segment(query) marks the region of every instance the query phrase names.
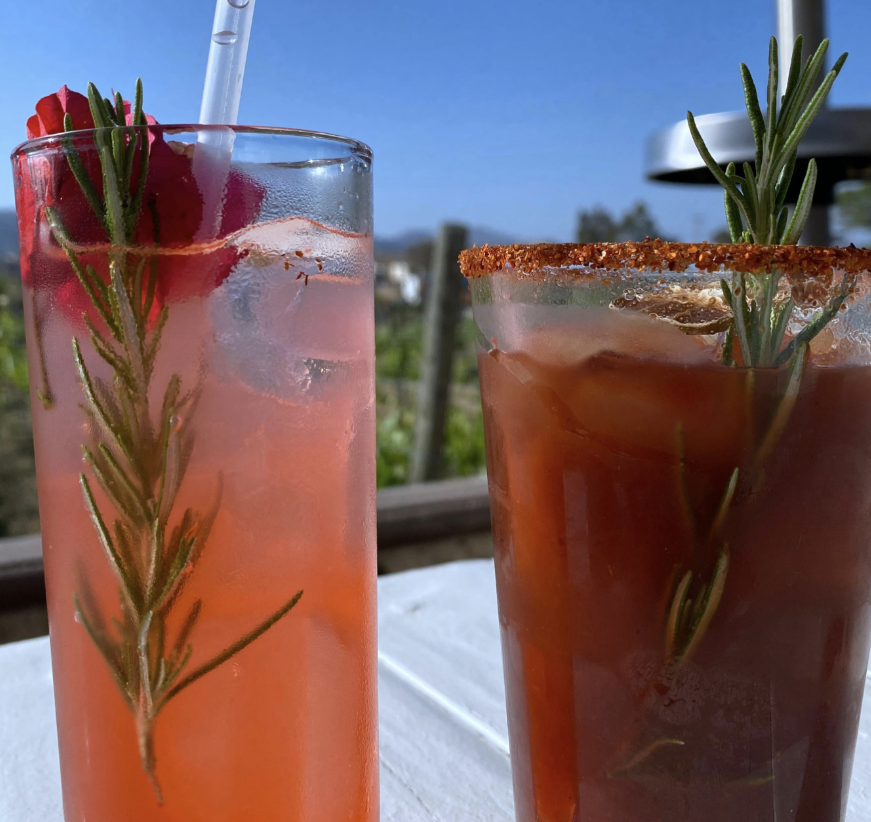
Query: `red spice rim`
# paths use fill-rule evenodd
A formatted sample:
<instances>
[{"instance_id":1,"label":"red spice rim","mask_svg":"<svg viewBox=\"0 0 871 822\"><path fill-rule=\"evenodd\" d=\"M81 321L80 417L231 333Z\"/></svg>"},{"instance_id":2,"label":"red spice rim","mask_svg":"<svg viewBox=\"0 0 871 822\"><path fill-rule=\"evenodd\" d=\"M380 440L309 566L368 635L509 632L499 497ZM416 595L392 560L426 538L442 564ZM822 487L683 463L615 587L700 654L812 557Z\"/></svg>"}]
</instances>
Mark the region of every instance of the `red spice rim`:
<instances>
[{"instance_id":1,"label":"red spice rim","mask_svg":"<svg viewBox=\"0 0 871 822\"><path fill-rule=\"evenodd\" d=\"M683 243L648 240L641 242L575 244L546 244L495 246L485 246L462 251L459 260L462 273L471 280L506 270L527 275L550 275L545 269L563 269L562 273L588 278L600 271L612 271L624 269L684 272L692 267L701 272L728 271L753 274L777 271L791 277L808 278L830 275L835 271L853 275L871 271L871 249L859 249L852 245L848 247L828 247L738 244Z\"/></svg>"}]
</instances>

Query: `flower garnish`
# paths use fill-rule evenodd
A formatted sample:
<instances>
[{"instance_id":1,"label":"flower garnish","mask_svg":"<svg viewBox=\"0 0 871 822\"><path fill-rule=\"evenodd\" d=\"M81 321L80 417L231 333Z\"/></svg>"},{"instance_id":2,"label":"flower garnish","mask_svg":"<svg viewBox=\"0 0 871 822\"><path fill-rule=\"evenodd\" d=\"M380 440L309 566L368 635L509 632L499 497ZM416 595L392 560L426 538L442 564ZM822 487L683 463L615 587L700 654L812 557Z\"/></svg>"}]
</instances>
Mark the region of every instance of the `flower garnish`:
<instances>
[{"instance_id":1,"label":"flower garnish","mask_svg":"<svg viewBox=\"0 0 871 822\"><path fill-rule=\"evenodd\" d=\"M22 253L22 275L25 286L52 291L55 305L76 320L90 311L88 295L79 283L61 246L52 238L53 232L37 202L56 210L68 239L78 247L103 245L107 240L105 219L96 214L89 199L103 197L103 175L100 155L96 148L80 146L76 149L87 184L81 185L66 156L57 151L49 161L43 154L21 152L18 160L21 183L17 195ZM203 198L194 175L191 147L169 140L160 128L148 129L149 146L148 171L141 194L133 189L139 177L141 157L135 154L126 184L121 180L122 197L139 197L140 206L134 231L125 239L129 246L176 248L190 246L203 220ZM155 297L155 306L207 293L225 281L241 254L234 246L223 246L209 254L167 255L162 259ZM88 98L63 86L58 93L41 98L26 126L29 139L96 128ZM230 235L253 222L259 212L265 192L262 186L233 168L226 185L226 205L216 239ZM119 97L115 105L121 110L108 126L133 126L134 113L130 103ZM92 263L101 282L108 283L106 254L95 254ZM143 125L158 126L156 119L142 112ZM74 136L68 143L77 146Z\"/></svg>"}]
</instances>

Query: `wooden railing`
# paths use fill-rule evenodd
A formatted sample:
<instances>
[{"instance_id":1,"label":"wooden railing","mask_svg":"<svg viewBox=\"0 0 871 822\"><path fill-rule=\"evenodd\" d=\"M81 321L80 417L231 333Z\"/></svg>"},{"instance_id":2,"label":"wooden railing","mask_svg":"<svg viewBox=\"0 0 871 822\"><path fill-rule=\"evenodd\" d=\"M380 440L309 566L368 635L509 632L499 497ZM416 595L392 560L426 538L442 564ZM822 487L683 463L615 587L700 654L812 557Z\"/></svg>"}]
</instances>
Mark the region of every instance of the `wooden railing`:
<instances>
[{"instance_id":1,"label":"wooden railing","mask_svg":"<svg viewBox=\"0 0 871 822\"><path fill-rule=\"evenodd\" d=\"M45 601L42 552L40 535L35 535L0 540L0 610L13 610Z\"/></svg>"},{"instance_id":2,"label":"wooden railing","mask_svg":"<svg viewBox=\"0 0 871 822\"><path fill-rule=\"evenodd\" d=\"M465 479L433 482L387 488L378 492L377 503L378 544L379 556L404 546L485 532L490 528L490 511L486 480L483 476ZM0 612L37 606L45 602L41 537L37 535L0 539Z\"/></svg>"},{"instance_id":3,"label":"wooden railing","mask_svg":"<svg viewBox=\"0 0 871 822\"><path fill-rule=\"evenodd\" d=\"M380 553L399 546L483 532L490 529L490 506L485 476L465 479L430 482L387 488L378 492L377 509L378 547Z\"/></svg>"}]
</instances>

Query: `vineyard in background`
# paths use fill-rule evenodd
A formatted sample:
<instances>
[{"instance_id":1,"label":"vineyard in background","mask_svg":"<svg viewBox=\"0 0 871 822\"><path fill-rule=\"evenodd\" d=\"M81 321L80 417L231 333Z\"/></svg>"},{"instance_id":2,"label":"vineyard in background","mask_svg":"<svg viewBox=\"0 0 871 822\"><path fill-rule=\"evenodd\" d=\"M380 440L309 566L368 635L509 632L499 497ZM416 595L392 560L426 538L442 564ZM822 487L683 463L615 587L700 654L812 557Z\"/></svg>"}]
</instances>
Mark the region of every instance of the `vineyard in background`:
<instances>
[{"instance_id":1,"label":"vineyard in background","mask_svg":"<svg viewBox=\"0 0 871 822\"><path fill-rule=\"evenodd\" d=\"M376 347L377 479L379 488L407 482L410 475L424 342L426 300L434 258L433 239L419 232L414 240L400 245L376 242ZM5 211L0 222L0 537L36 532L39 528L22 316L21 285L15 253L15 214ZM443 434L440 476L444 478L467 476L485 471L485 451L473 322L467 293L464 294L456 331L448 405ZM663 236L645 203L639 202L619 215L598 207L579 212L575 238L580 242L639 240L647 236ZM837 193L833 225L840 244L868 245L871 240L871 183L853 183L842 186ZM511 242L512 238L482 229L471 229L468 244ZM711 239L725 242L727 234L722 230L713 232Z\"/></svg>"},{"instance_id":2,"label":"vineyard in background","mask_svg":"<svg viewBox=\"0 0 871 822\"><path fill-rule=\"evenodd\" d=\"M21 297L21 284L17 265L8 260L0 265L0 538L36 532L39 528ZM379 305L376 333L377 365L377 475L379 487L404 483L408 475L417 401L417 390L423 334L423 311L421 306L399 302ZM459 329L454 367L454 382L445 433L443 460L445 477L467 476L484 470L483 426L477 380L473 327L470 312L466 309Z\"/></svg>"},{"instance_id":3,"label":"vineyard in background","mask_svg":"<svg viewBox=\"0 0 871 822\"><path fill-rule=\"evenodd\" d=\"M31 426L30 421L27 370L24 343L24 330L21 299L21 285L16 266L9 262L0 265L0 537L36 532L39 528Z\"/></svg>"}]
</instances>

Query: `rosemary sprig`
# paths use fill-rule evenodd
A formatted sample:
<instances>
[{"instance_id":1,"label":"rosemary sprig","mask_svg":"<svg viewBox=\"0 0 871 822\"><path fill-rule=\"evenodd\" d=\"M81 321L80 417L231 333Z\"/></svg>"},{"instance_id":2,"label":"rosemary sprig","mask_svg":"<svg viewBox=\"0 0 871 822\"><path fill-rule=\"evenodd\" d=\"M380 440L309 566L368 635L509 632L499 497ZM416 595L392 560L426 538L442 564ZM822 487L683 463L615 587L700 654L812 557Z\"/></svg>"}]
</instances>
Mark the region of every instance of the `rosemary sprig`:
<instances>
[{"instance_id":1,"label":"rosemary sprig","mask_svg":"<svg viewBox=\"0 0 871 822\"><path fill-rule=\"evenodd\" d=\"M665 637L665 659L668 664L678 664L692 656L706 632L720 604L730 564L729 544L719 541L736 493L741 472L737 467L731 472L705 539L699 541L690 494L691 483L688 474L683 423L677 428L677 486L682 512L687 522L689 534L695 555L719 543L717 558L709 581L693 594L692 589L695 574L690 570L685 571L677 582L666 616ZM801 341L792 357L785 388L764 433L755 449L749 464L749 478L751 483L759 479L765 463L785 430L796 403L808 354L807 344Z\"/></svg>"},{"instance_id":2,"label":"rosemary sprig","mask_svg":"<svg viewBox=\"0 0 871 822\"><path fill-rule=\"evenodd\" d=\"M824 40L814 54L802 65L803 39L799 34L794 44L785 91L778 104L778 46L776 38L771 38L769 48L769 70L766 97L767 108L764 117L751 73L744 63L740 67L745 102L755 142L755 164L743 163L742 177L732 162L723 170L708 150L691 112L687 112L687 121L694 142L707 167L724 189L724 206L732 242L792 245L798 243L810 213L818 174L816 161L811 159L791 218L785 201L795 170L798 146L821 109L848 55L844 53L814 92L830 41ZM783 341L794 306L792 299L781 295L782 272L776 270L759 274L733 273L731 282L721 281L724 296L733 313L733 325L723 347L723 364L735 365L734 342L738 344L743 364L749 367L779 366L789 362L800 344L809 342L836 314L852 286L846 277L839 291L815 321L811 323L783 350Z\"/></svg>"},{"instance_id":3,"label":"rosemary sprig","mask_svg":"<svg viewBox=\"0 0 871 822\"><path fill-rule=\"evenodd\" d=\"M788 373L786 387L767 430L756 452L754 463L758 469L773 451L790 418L797 399L808 353L807 344L802 341L792 357Z\"/></svg>"},{"instance_id":4,"label":"rosemary sprig","mask_svg":"<svg viewBox=\"0 0 871 822\"><path fill-rule=\"evenodd\" d=\"M84 317L94 351L109 367L113 378L108 382L93 375L77 337L72 340L73 357L84 395L83 412L92 422L92 440L82 446L88 472L80 475L83 498L102 550L118 583L120 618L101 615L92 596L75 596L76 616L102 656L134 718L141 763L160 804L163 800L156 774L153 725L167 702L250 645L292 610L304 593L300 591L245 635L193 670L188 670L194 652L190 640L204 607L201 600L194 601L173 641L167 635L167 617L205 544L222 499L219 475L213 509L202 515L189 508L178 514L176 500L193 447L191 423L198 391L182 394L180 375L170 377L159 403L153 401L152 379L160 338L169 313L163 306L152 328L148 327L158 277L157 258L148 259L132 247L148 172L149 142L142 110L142 83L137 81L132 127L126 127L122 96L104 100L91 83L88 98L95 121L103 178L103 198L97 192L71 139L62 141L70 168L113 246L108 262L109 282L105 282L91 266L81 263L57 210L46 206L45 215L54 236L62 248L105 329ZM94 493L99 488L113 512L107 515ZM131 178L136 154L140 160L139 180L134 184Z\"/></svg>"},{"instance_id":5,"label":"rosemary sprig","mask_svg":"<svg viewBox=\"0 0 871 822\"><path fill-rule=\"evenodd\" d=\"M674 662L682 662L692 656L705 634L716 612L722 597L729 566L729 556L728 545L724 544L721 549L709 582L703 585L694 598L689 595L694 576L692 571L687 571L679 583L670 607L666 627L666 657Z\"/></svg>"},{"instance_id":6,"label":"rosemary sprig","mask_svg":"<svg viewBox=\"0 0 871 822\"><path fill-rule=\"evenodd\" d=\"M690 111L686 115L692 137L705 163L723 187L728 221L733 241L763 244L795 244L799 239L809 214L817 176L816 161L810 160L801 192L792 219L787 222L788 209L784 204L795 166L798 146L813 121L822 108L832 86L847 58L846 53L841 56L815 92L814 88L830 43L826 39L801 68L803 39L800 34L794 44L788 82L778 111L778 46L775 36L770 39L766 116L762 114L755 85L749 69L742 63L740 68L746 106L753 132L756 150L755 169L747 162L743 167L744 176L739 176L733 163L724 172L708 150Z\"/></svg>"},{"instance_id":7,"label":"rosemary sprig","mask_svg":"<svg viewBox=\"0 0 871 822\"><path fill-rule=\"evenodd\" d=\"M691 592L694 576L692 570L687 570L681 577L673 594L667 616L665 634L665 657L668 664L678 663L692 655L704 635L720 603L729 565L729 552L727 543L723 543L719 549L716 563L710 580L691 596ZM719 504L704 541L700 542L693 512L686 456L684 431L682 423L677 430L678 470L678 487L681 506L687 521L690 538L696 553L717 542L728 514L738 484L739 468L735 468L730 475Z\"/></svg>"},{"instance_id":8,"label":"rosemary sprig","mask_svg":"<svg viewBox=\"0 0 871 822\"><path fill-rule=\"evenodd\" d=\"M677 427L677 488L694 555L716 548L717 554L709 580L698 587L693 570L689 569L678 575L665 617L664 657L663 662L665 671L674 671L685 664L695 654L716 614L723 596L731 560L728 544L720 538L735 497L741 472L737 467L731 472L704 541L699 539L690 494L691 483L688 474L683 423ZM804 345L796 352L784 392L759 446L750 462L750 478L758 480L765 460L770 454L785 428L796 401L808 348ZM613 777L626 777L663 746L681 746L685 743L679 739L664 738L653 741L608 774Z\"/></svg>"},{"instance_id":9,"label":"rosemary sprig","mask_svg":"<svg viewBox=\"0 0 871 822\"><path fill-rule=\"evenodd\" d=\"M612 778L619 778L627 776L637 767L648 759L661 748L669 746L676 746L681 747L686 744L683 740L672 738L660 738L647 745L637 753L630 757L626 763L607 774Z\"/></svg>"},{"instance_id":10,"label":"rosemary sprig","mask_svg":"<svg viewBox=\"0 0 871 822\"><path fill-rule=\"evenodd\" d=\"M784 201L796 166L798 145L819 112L848 55L844 53L814 93L814 89L829 46L826 39L802 67L803 38L799 35L795 41L785 90L778 109L778 45L775 37L770 39L766 111L763 115L753 78L745 63L740 66L745 102L755 142L755 168L746 162L740 177L733 162L724 171L714 159L701 136L691 112L686 113L690 132L703 160L724 189L724 204L731 237L735 243L797 244L809 215L817 177L816 161L811 158L791 220ZM811 340L835 317L855 285L855 277L843 277L840 288L820 313L784 346L784 341L794 306L793 297L780 295L782 273L776 270L757 274L735 272L730 281L721 279L723 295L732 312L732 322L725 335L722 350L723 365L735 365L736 343L745 367L788 367L787 387L752 462L756 472L774 448L787 423L797 398ZM710 580L691 598L692 572L688 570L677 584L666 620L666 657L677 662L694 652L720 602L729 565L728 545L722 545ZM737 486L738 467L732 473L712 525L707 544L715 540L725 520ZM692 524L682 425L678 431L679 485L683 510ZM693 541L699 549L693 526Z\"/></svg>"},{"instance_id":11,"label":"rosemary sprig","mask_svg":"<svg viewBox=\"0 0 871 822\"><path fill-rule=\"evenodd\" d=\"M42 311L42 307L38 298L38 293L34 292L32 313L35 344L40 373L41 387L35 391L45 411L54 407L55 397L50 385L45 354L45 346Z\"/></svg>"}]
</instances>

